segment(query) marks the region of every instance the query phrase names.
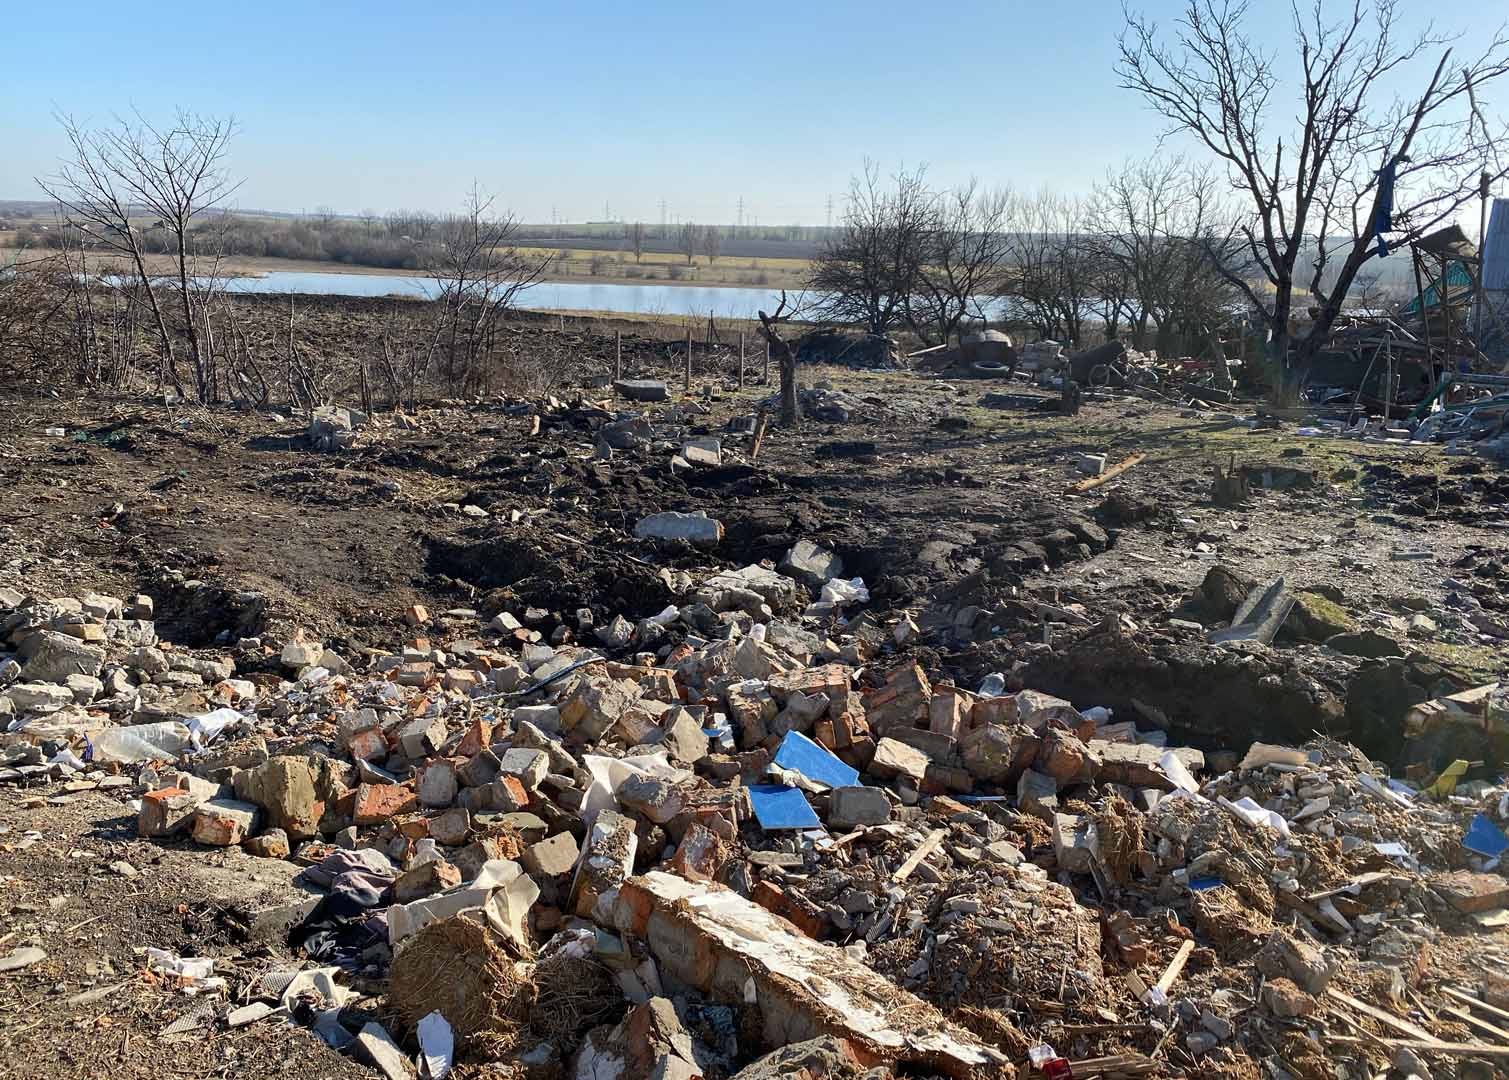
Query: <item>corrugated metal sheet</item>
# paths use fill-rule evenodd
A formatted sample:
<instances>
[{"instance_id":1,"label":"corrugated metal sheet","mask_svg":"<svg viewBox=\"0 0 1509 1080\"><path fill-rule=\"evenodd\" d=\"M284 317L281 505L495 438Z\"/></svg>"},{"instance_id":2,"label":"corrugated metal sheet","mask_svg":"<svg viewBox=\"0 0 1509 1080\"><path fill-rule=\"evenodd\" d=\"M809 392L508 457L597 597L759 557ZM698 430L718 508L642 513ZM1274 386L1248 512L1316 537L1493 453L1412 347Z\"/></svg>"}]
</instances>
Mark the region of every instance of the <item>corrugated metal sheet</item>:
<instances>
[{"instance_id":1,"label":"corrugated metal sheet","mask_svg":"<svg viewBox=\"0 0 1509 1080\"><path fill-rule=\"evenodd\" d=\"M1484 242L1483 284L1485 289L1496 291L1509 291L1509 198L1495 198L1491 207L1488 227Z\"/></svg>"},{"instance_id":2,"label":"corrugated metal sheet","mask_svg":"<svg viewBox=\"0 0 1509 1080\"><path fill-rule=\"evenodd\" d=\"M1473 277L1461 261L1453 261L1449 266L1446 274L1447 292L1449 300L1453 303L1462 301L1473 284ZM1424 291L1424 301L1427 309L1439 304L1440 282L1438 277ZM1421 299L1418 294L1403 310L1403 314L1414 314L1418 311Z\"/></svg>"}]
</instances>

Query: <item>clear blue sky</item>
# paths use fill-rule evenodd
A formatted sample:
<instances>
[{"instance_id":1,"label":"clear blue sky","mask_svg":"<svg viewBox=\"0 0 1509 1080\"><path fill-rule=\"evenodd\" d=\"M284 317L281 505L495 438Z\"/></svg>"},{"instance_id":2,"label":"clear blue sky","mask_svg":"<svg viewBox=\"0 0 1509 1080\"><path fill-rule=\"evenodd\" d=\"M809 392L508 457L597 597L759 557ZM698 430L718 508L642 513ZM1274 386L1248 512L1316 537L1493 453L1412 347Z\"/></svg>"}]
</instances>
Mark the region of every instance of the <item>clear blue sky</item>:
<instances>
[{"instance_id":1,"label":"clear blue sky","mask_svg":"<svg viewBox=\"0 0 1509 1080\"><path fill-rule=\"evenodd\" d=\"M10 3L0 15L0 198L37 198L33 177L50 173L63 149L53 110L101 122L134 106L150 117L168 116L176 104L238 119L230 166L246 182L236 198L243 208L451 209L474 178L529 221L600 219L606 202L613 217L657 222L662 198L675 218L731 223L742 195L748 221L822 223L827 196L840 197L866 155L889 167L927 163L932 180L945 185L969 178L1026 189L1086 190L1108 165L1153 151L1161 124L1114 78L1115 36L1122 18L1116 0L1067 2L824 0L802 4L453 2L441 4L320 0L211 4L156 0L138 9L90 1L65 4ZM1504 16L1455 7L1445 17L1456 28L1488 33ZM1255 0L1260 12L1272 7L1275 42L1282 40L1289 4ZM1180 6L1172 0L1147 0L1140 6L1166 19Z\"/></svg>"}]
</instances>

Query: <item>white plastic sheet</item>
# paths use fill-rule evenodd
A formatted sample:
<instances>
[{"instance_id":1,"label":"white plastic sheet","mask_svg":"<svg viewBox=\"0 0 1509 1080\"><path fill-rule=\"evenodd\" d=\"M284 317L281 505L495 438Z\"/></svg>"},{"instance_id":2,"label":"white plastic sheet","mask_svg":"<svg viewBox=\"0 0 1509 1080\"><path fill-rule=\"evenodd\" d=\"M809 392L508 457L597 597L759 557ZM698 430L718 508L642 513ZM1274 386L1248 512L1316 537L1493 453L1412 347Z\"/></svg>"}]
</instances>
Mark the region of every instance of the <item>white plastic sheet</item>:
<instances>
[{"instance_id":1,"label":"white plastic sheet","mask_svg":"<svg viewBox=\"0 0 1509 1080\"><path fill-rule=\"evenodd\" d=\"M592 779L583 801L581 816L589 826L599 811L617 807L616 792L629 780L639 778L655 778L675 782L691 779L693 774L689 771L670 765L666 752L660 751L655 753L618 758L595 755L585 755L582 760Z\"/></svg>"},{"instance_id":2,"label":"white plastic sheet","mask_svg":"<svg viewBox=\"0 0 1509 1080\"><path fill-rule=\"evenodd\" d=\"M821 596L822 601L841 605L851 603L862 603L870 601L870 594L862 578L857 577L849 580L835 578L825 584L822 589Z\"/></svg>"},{"instance_id":3,"label":"white plastic sheet","mask_svg":"<svg viewBox=\"0 0 1509 1080\"><path fill-rule=\"evenodd\" d=\"M207 713L189 718L186 723L194 749L202 751L208 743L213 742L228 728L243 721L242 715L234 709L223 707Z\"/></svg>"},{"instance_id":4,"label":"white plastic sheet","mask_svg":"<svg viewBox=\"0 0 1509 1080\"><path fill-rule=\"evenodd\" d=\"M1282 815L1261 806L1248 796L1234 802L1221 795L1219 799L1220 804L1252 827L1269 827L1280 833L1286 839L1290 838L1291 834L1288 822Z\"/></svg>"},{"instance_id":5,"label":"white plastic sheet","mask_svg":"<svg viewBox=\"0 0 1509 1080\"><path fill-rule=\"evenodd\" d=\"M443 1080L450 1073L454 1061L455 1043L454 1034L450 1025L441 1012L437 1010L423 1017L416 1027L421 1050L419 1059L421 1076L433 1080Z\"/></svg>"},{"instance_id":6,"label":"white plastic sheet","mask_svg":"<svg viewBox=\"0 0 1509 1080\"><path fill-rule=\"evenodd\" d=\"M1178 790L1190 795L1197 794L1199 786L1182 761L1173 751L1164 751L1159 760L1160 768Z\"/></svg>"}]
</instances>

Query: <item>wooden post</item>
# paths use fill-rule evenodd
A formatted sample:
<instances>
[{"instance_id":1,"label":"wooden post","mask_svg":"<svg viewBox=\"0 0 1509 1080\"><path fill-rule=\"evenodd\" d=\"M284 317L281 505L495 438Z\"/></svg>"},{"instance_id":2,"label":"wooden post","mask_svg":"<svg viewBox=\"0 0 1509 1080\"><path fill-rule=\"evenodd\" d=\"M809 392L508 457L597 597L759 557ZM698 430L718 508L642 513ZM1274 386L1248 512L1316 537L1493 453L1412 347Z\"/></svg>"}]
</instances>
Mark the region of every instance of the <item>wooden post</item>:
<instances>
[{"instance_id":1,"label":"wooden post","mask_svg":"<svg viewBox=\"0 0 1509 1080\"><path fill-rule=\"evenodd\" d=\"M740 331L738 341L738 388L741 392L745 387L745 335L743 331Z\"/></svg>"},{"instance_id":2,"label":"wooden post","mask_svg":"<svg viewBox=\"0 0 1509 1080\"><path fill-rule=\"evenodd\" d=\"M765 342L764 353L763 382L767 385L769 384L770 350L770 345L768 337Z\"/></svg>"},{"instance_id":3,"label":"wooden post","mask_svg":"<svg viewBox=\"0 0 1509 1080\"><path fill-rule=\"evenodd\" d=\"M686 341L686 350L685 383L684 388L685 392L689 394L691 390L692 374L692 361L693 333L691 327L688 326Z\"/></svg>"},{"instance_id":4,"label":"wooden post","mask_svg":"<svg viewBox=\"0 0 1509 1080\"><path fill-rule=\"evenodd\" d=\"M757 460L761 450L768 426L769 415L762 407L757 417L753 434L750 458L752 462Z\"/></svg>"},{"instance_id":5,"label":"wooden post","mask_svg":"<svg viewBox=\"0 0 1509 1080\"><path fill-rule=\"evenodd\" d=\"M615 381L622 380L622 359L621 336L621 330L615 330Z\"/></svg>"},{"instance_id":6,"label":"wooden post","mask_svg":"<svg viewBox=\"0 0 1509 1080\"><path fill-rule=\"evenodd\" d=\"M564 333L564 314L561 312L558 316L558 330L560 333Z\"/></svg>"}]
</instances>

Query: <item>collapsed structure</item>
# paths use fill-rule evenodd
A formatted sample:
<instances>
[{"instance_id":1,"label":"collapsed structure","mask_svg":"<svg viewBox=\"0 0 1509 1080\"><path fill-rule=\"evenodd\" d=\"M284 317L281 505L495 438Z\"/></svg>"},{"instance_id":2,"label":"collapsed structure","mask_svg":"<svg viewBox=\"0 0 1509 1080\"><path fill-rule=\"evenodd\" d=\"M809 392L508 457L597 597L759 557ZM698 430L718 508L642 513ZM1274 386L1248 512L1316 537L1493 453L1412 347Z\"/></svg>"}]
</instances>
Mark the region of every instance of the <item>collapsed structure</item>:
<instances>
[{"instance_id":1,"label":"collapsed structure","mask_svg":"<svg viewBox=\"0 0 1509 1080\"><path fill-rule=\"evenodd\" d=\"M1344 743L1234 746L1217 753L1170 745L1165 730L1024 686L1025 664L966 689L896 652L919 631L908 617L885 629L837 617L867 594L833 552L803 540L779 564L692 576L665 570L677 603L638 623L542 612L406 611L413 636L394 651L344 655L299 628L194 651L158 639L150 596L40 598L0 591L0 711L8 728L1 781L29 786L86 782L132 803L141 835L289 860L316 893L283 920L301 963L249 988L226 1024L297 1020L391 1076L444 1076L456 1062L491 1062L505 1076L641 1077L950 1076L1322 1075L1316 1061L1346 1060L1426 1075L1426 1062L1496 1069L1509 1055L1499 1029L1509 990L1498 976L1430 962L1454 937L1503 925L1509 882L1498 872L1509 792L1480 781L1460 783L1466 762L1403 782ZM1491 685L1417 706L1414 729L1509 732L1509 688ZM212 986L210 963L164 956L161 970ZM364 1000L351 979L387 986L382 1002Z\"/></svg>"}]
</instances>

